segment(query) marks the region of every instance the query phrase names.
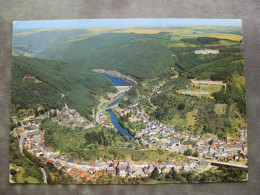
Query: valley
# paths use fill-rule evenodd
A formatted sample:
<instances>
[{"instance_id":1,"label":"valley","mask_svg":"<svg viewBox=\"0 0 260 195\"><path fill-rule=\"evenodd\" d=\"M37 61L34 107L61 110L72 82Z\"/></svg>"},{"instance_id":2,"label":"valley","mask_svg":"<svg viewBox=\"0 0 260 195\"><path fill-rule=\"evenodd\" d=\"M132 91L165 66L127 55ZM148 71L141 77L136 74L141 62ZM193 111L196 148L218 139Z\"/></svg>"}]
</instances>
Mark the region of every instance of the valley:
<instances>
[{"instance_id":1,"label":"valley","mask_svg":"<svg viewBox=\"0 0 260 195\"><path fill-rule=\"evenodd\" d=\"M224 26L167 26L160 28L146 26L141 28L123 27L119 29L113 27L30 31L14 34L12 68L11 95L11 118L10 135L12 143L10 162L13 174L10 181L30 181L31 176L36 183L88 183L103 184L142 183L174 183L224 181L237 181L246 180L248 163L244 68L242 38L240 27ZM41 35L45 35L45 42L36 42ZM20 168L22 160L28 162L24 168ZM35 167L36 172L30 171L29 164ZM234 173L236 177L230 177Z\"/></svg>"}]
</instances>

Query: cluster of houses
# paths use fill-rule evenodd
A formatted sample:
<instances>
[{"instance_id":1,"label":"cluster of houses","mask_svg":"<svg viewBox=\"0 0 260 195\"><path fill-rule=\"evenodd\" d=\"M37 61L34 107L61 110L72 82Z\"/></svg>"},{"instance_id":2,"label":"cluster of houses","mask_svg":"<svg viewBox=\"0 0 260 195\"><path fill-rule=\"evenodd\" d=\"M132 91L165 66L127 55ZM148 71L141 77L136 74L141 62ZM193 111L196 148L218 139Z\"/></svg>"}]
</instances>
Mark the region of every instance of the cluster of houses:
<instances>
[{"instance_id":1,"label":"cluster of houses","mask_svg":"<svg viewBox=\"0 0 260 195\"><path fill-rule=\"evenodd\" d=\"M102 111L99 116L100 125L104 127L111 128L112 126L111 122L110 122L107 120L105 111Z\"/></svg>"},{"instance_id":2,"label":"cluster of houses","mask_svg":"<svg viewBox=\"0 0 260 195\"><path fill-rule=\"evenodd\" d=\"M45 163L52 163L56 168L61 170L75 177L78 177L86 179L95 179L101 177L105 174L114 176L125 177L148 177L156 167L163 173L168 173L173 167L177 171L186 171L190 170L203 171L214 168L213 166L209 166L210 163L203 161L188 160L184 161L169 160L168 162L164 163L158 163L150 161L142 161L138 162L130 161L126 162L122 161L91 161L85 162L66 157L61 155L59 151L55 151L49 147L46 146L44 140L44 130L40 133L39 129L31 131L25 128L19 128L19 135L22 135L24 139L24 148L30 152L35 155Z\"/></svg>"},{"instance_id":3,"label":"cluster of houses","mask_svg":"<svg viewBox=\"0 0 260 195\"><path fill-rule=\"evenodd\" d=\"M45 145L44 136L45 130L39 132L39 124L34 123L31 119L30 123L25 126L21 127L20 126L15 129L19 139L19 141L23 141L23 146L26 150L35 155L46 164L51 163L57 168L75 177L78 177L86 179L95 179L101 177L105 174L114 176L125 177L147 177L151 174L155 167L157 167L161 173L168 173L173 167L177 171L182 171L195 170L199 172L211 169L215 169L215 167L210 165L211 164L201 159L199 161L191 160L182 160L178 161L173 159L168 161L164 163L160 163L149 161L142 161L138 162L130 161L120 161L116 160L112 161L91 161L85 162L66 157L60 154L60 151L55 151L49 147ZM181 143L175 138L176 142L172 143L171 141L172 147Z\"/></svg>"},{"instance_id":4,"label":"cluster of houses","mask_svg":"<svg viewBox=\"0 0 260 195\"><path fill-rule=\"evenodd\" d=\"M171 127L165 125L161 123L149 121L147 115L144 110L140 111L136 105L137 113L142 117L143 123L147 125L142 131L135 136L135 140L136 140L141 144L149 148L161 148L169 151L178 153L183 154L188 149L192 150L192 154L198 152L200 157L208 159L221 160L233 160L238 161L242 157L245 159L247 155L247 130L241 130L241 137L238 139L227 138L227 141L223 141L219 140L214 137L209 135L205 137L190 135L188 133L181 131L176 131ZM190 140L196 143L194 147L192 144L185 145L183 141L188 141Z\"/></svg>"},{"instance_id":5,"label":"cluster of houses","mask_svg":"<svg viewBox=\"0 0 260 195\"><path fill-rule=\"evenodd\" d=\"M233 160L239 160L243 155L243 157L247 156L247 130L245 129L246 130L241 130L242 132L241 131L242 136L238 139L233 139L229 137L227 137L227 141L225 141L219 140L214 137L209 135L205 137L190 135L184 132L179 132L173 133L173 136L184 141L186 141L191 140L196 142L195 146L189 145L188 148L192 149L194 154L196 150L202 158L203 157L207 159L213 159L222 160L226 159Z\"/></svg>"},{"instance_id":6,"label":"cluster of houses","mask_svg":"<svg viewBox=\"0 0 260 195\"><path fill-rule=\"evenodd\" d=\"M162 82L160 83L154 87L152 91L151 90L149 94L150 98L153 94L157 93L157 94L161 93L160 89L165 83L166 82Z\"/></svg>"},{"instance_id":7,"label":"cluster of houses","mask_svg":"<svg viewBox=\"0 0 260 195\"><path fill-rule=\"evenodd\" d=\"M24 121L28 121L35 118L35 114L27 116L24 117Z\"/></svg>"},{"instance_id":8,"label":"cluster of houses","mask_svg":"<svg viewBox=\"0 0 260 195\"><path fill-rule=\"evenodd\" d=\"M131 109L127 108L123 109L117 109L116 112L118 113L120 117L125 116L132 111Z\"/></svg>"},{"instance_id":9,"label":"cluster of houses","mask_svg":"<svg viewBox=\"0 0 260 195\"><path fill-rule=\"evenodd\" d=\"M202 172L208 170L216 169L217 167L213 166L206 160L210 159L217 160L229 159L227 160L237 161L241 158L247 156L247 130L241 130L241 137L238 139L227 138L226 142L217 139L210 135L205 137L190 135L185 132L177 131L171 127L170 127L158 122L151 122L144 110L140 111L138 107L138 102L134 102L129 108L117 110L118 114L123 116L129 112L136 113L130 117L132 117L143 121L147 126L133 138L141 144L153 149L160 148L173 152L183 154L187 149L191 149L192 153L199 152L199 158L179 161L172 159L167 162L161 163L153 162L149 161L141 162L128 161L128 162L113 160L115 161L91 161L85 162L65 157L58 152L45 145L44 136L45 131L39 132L39 124L34 121L35 117L31 117L30 120L24 119L28 124L16 127L16 132L20 141L22 140L24 148L35 155L45 163L51 163L57 168L75 177L78 177L86 179L95 179L101 177L105 174L122 177L147 177L151 174L155 167L157 167L161 173L167 173L173 168L179 172L193 170L198 172ZM62 120L74 122L83 122L81 116L73 109L69 109L66 104L62 111L56 110L56 117L53 118L59 122ZM185 145L184 142L190 140L194 141L196 145ZM100 116L102 117L102 112Z\"/></svg>"},{"instance_id":10,"label":"cluster of houses","mask_svg":"<svg viewBox=\"0 0 260 195\"><path fill-rule=\"evenodd\" d=\"M123 109L118 109L116 110L117 114L121 117L125 116L129 113L131 113L131 117L130 115L129 120L131 122L134 122L141 121L141 117L138 116L134 113L136 113L132 108L136 106L132 105L131 106L131 107Z\"/></svg>"}]
</instances>

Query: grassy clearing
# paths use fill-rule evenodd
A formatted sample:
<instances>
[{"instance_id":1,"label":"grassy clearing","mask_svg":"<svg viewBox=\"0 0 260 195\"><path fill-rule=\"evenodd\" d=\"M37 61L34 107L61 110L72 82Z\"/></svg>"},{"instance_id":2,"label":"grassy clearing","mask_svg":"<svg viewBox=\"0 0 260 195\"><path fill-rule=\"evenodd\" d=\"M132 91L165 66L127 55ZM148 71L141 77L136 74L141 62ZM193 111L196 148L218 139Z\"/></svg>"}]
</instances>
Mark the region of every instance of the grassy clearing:
<instances>
[{"instance_id":1,"label":"grassy clearing","mask_svg":"<svg viewBox=\"0 0 260 195\"><path fill-rule=\"evenodd\" d=\"M198 112L198 109L194 110L190 112L187 112L186 117L187 122L187 126L192 125L190 126L194 126L196 122L196 116Z\"/></svg>"},{"instance_id":2,"label":"grassy clearing","mask_svg":"<svg viewBox=\"0 0 260 195\"><path fill-rule=\"evenodd\" d=\"M239 41L243 40L243 36L242 35L232 34L216 33L211 33L209 34L205 34L209 37L215 37L221 39L226 39L234 41Z\"/></svg>"},{"instance_id":3,"label":"grassy clearing","mask_svg":"<svg viewBox=\"0 0 260 195\"><path fill-rule=\"evenodd\" d=\"M226 112L227 104L216 104L214 110L215 114L220 115L224 115Z\"/></svg>"},{"instance_id":4,"label":"grassy clearing","mask_svg":"<svg viewBox=\"0 0 260 195\"><path fill-rule=\"evenodd\" d=\"M111 100L113 101L110 101L101 105L100 108L101 109L106 109L104 108L108 107L108 105L109 105L114 101L116 100Z\"/></svg>"},{"instance_id":5,"label":"grassy clearing","mask_svg":"<svg viewBox=\"0 0 260 195\"><path fill-rule=\"evenodd\" d=\"M243 76L237 76L233 78L235 79L233 80L237 81L235 82L236 86L237 87L242 90L244 87L245 89L245 77Z\"/></svg>"},{"instance_id":6,"label":"grassy clearing","mask_svg":"<svg viewBox=\"0 0 260 195\"><path fill-rule=\"evenodd\" d=\"M125 29L119 32L125 33L129 33L142 34L157 34L161 32L169 32L172 30L167 28L166 28L163 28L159 29Z\"/></svg>"},{"instance_id":7,"label":"grassy clearing","mask_svg":"<svg viewBox=\"0 0 260 195\"><path fill-rule=\"evenodd\" d=\"M211 94L217 92L221 90L222 86L223 85L199 85L192 83L188 83L190 84L186 85L185 89L178 90L177 92L182 95L183 95L183 92L188 91L200 93L201 92L209 92L210 94L187 94L189 95L199 97L205 97L213 99L213 96Z\"/></svg>"},{"instance_id":8,"label":"grassy clearing","mask_svg":"<svg viewBox=\"0 0 260 195\"><path fill-rule=\"evenodd\" d=\"M42 183L37 180L37 179L30 176L26 177L26 178L23 176L25 172L25 170L22 166L18 166L12 165L16 170L18 170L16 177L16 179L12 179L18 181L15 183L25 183L27 181L29 183ZM14 177L16 176L12 176L12 178Z\"/></svg>"}]
</instances>

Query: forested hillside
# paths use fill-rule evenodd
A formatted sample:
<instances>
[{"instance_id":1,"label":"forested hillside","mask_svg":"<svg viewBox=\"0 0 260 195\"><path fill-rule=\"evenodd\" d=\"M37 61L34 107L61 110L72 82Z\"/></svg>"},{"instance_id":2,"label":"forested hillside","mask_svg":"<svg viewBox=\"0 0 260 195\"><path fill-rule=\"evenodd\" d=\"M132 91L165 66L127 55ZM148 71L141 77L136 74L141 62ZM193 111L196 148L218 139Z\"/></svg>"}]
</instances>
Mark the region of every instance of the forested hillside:
<instances>
[{"instance_id":1,"label":"forested hillside","mask_svg":"<svg viewBox=\"0 0 260 195\"><path fill-rule=\"evenodd\" d=\"M45 31L29 34L30 40L22 39L26 42L20 42L19 37L22 33L14 39L14 43L18 45L13 49L24 49L27 53L29 48L36 49L46 47L44 51L36 54L36 58L63 61L67 63L52 61L47 65L44 60L16 58L28 62L36 62L42 64L33 68L28 72L17 73L20 82L24 75L33 76L43 82L36 82L32 79L24 79L20 87L14 90L11 98L15 98L14 102L26 106L27 102L33 103L39 102L49 108L60 107L66 102L80 112L90 116L91 110L85 108L91 108L97 106L97 99L93 96L104 94L107 90L112 90L110 83L104 80L103 76L89 70L98 69L116 70L124 74L134 77L139 83L130 90L127 97L127 102L121 102L120 105L129 105L134 100L141 97L141 105L146 108L147 113L152 117L177 128L192 131L196 134L211 133L217 134L221 139L230 133L238 137L240 128L245 128L245 73L244 68L242 38L240 28L216 27L190 27L168 28L165 32L154 29L120 29L104 33L106 29L87 29L52 31ZM217 87L207 87L193 85L191 79L200 80L221 81L225 85ZM183 95L184 90L197 90L211 94L202 96ZM197 55L195 50L211 49L219 50L218 54ZM148 98L155 85L162 81L166 83L158 93ZM47 43L37 43L33 40L38 40L40 35L44 35L42 39ZM17 71L25 71L25 68L20 68L14 63L13 68ZM18 46L27 43L34 46ZM24 94L31 94L30 97L24 98ZM39 69L44 72L38 76ZM15 73L12 78L16 78ZM46 67L50 68L47 72Z\"/></svg>"},{"instance_id":2,"label":"forested hillside","mask_svg":"<svg viewBox=\"0 0 260 195\"><path fill-rule=\"evenodd\" d=\"M150 116L169 125L173 125L176 129L189 131L195 134L203 134L212 133L223 139L228 135L239 136L241 128L246 128L245 117L246 113L245 96L245 71L244 67L242 42L213 38L189 38L181 39L182 47L169 47L176 58L174 65L176 71L178 71L178 78L174 77L170 74L165 74L164 77L157 75L153 82L140 83L131 89L128 94L128 101L120 103L123 105L127 105L126 103L139 97L147 97L156 84L162 81L166 83L160 89L159 93L153 95L150 100L154 107L152 107L148 100L142 98L142 106ZM221 86L205 86L192 83L192 79L197 80L216 81L220 81L225 84ZM208 44L210 44L210 48L219 50L218 54L205 54L200 55L193 53L197 49L205 49L209 47ZM208 93L212 95L184 95L183 91L192 91L196 94L196 91ZM189 45L190 43L194 44L191 48Z\"/></svg>"},{"instance_id":3,"label":"forested hillside","mask_svg":"<svg viewBox=\"0 0 260 195\"><path fill-rule=\"evenodd\" d=\"M104 76L89 70L88 68L52 60L34 59L16 56L12 58L12 71L11 94L11 100L12 104L19 105L23 108L36 108L41 105L47 110L51 108L61 108L65 102L70 106L74 108L84 116L90 117L92 110L98 103L97 96L100 95L105 95L106 92L115 90L111 82Z\"/></svg>"},{"instance_id":4,"label":"forested hillside","mask_svg":"<svg viewBox=\"0 0 260 195\"><path fill-rule=\"evenodd\" d=\"M172 56L172 51L161 43L170 41L170 37L163 33L152 35L128 33L111 33L91 37L87 39L72 42L62 49L58 46L51 47L36 56L35 57L61 60L86 66L92 69L103 68L113 70L115 69L125 74L131 75L137 79L142 80L148 78L152 78L158 75L159 72L163 72L167 68L174 65L176 58Z\"/></svg>"}]
</instances>

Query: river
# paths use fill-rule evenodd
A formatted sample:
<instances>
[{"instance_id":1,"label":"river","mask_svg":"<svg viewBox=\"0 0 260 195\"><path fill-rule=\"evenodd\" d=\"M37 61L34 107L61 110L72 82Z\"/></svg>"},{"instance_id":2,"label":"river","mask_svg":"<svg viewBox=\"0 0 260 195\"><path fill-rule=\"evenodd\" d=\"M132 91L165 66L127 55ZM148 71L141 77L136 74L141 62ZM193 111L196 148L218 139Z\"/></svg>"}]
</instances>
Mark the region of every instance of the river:
<instances>
[{"instance_id":1,"label":"river","mask_svg":"<svg viewBox=\"0 0 260 195\"><path fill-rule=\"evenodd\" d=\"M111 109L106 109L106 111L110 114L112 122L117 129L125 135L133 139L133 137L129 132L129 131L121 126L118 120L118 119L112 111ZM110 75L104 74L115 86L133 86L133 84L127 82L120 78L115 77ZM118 103L124 98L125 94L122 95L122 96L109 105L108 106L107 108L113 106Z\"/></svg>"},{"instance_id":2,"label":"river","mask_svg":"<svg viewBox=\"0 0 260 195\"><path fill-rule=\"evenodd\" d=\"M43 51L44 51L44 49L40 49L36 51L36 53L30 56L27 57L32 58L33 58L39 53Z\"/></svg>"}]
</instances>

